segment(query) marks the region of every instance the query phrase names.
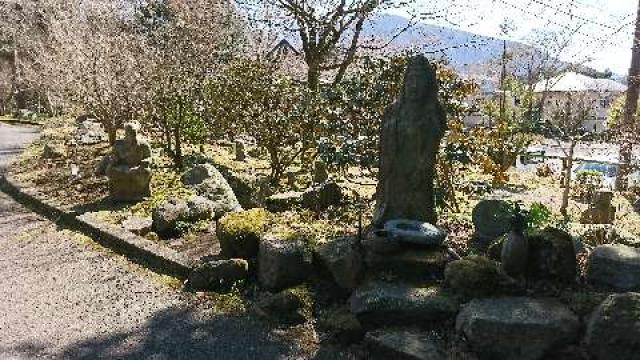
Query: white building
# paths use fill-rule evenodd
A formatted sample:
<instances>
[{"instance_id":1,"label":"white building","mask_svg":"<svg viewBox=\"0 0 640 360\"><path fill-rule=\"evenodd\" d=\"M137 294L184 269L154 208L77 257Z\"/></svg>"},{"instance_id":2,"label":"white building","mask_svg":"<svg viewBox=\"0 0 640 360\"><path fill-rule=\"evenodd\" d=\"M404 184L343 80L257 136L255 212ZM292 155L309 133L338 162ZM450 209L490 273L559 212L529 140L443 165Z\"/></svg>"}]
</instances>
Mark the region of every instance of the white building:
<instances>
[{"instance_id":1,"label":"white building","mask_svg":"<svg viewBox=\"0 0 640 360\"><path fill-rule=\"evenodd\" d=\"M560 107L565 105L569 97L572 96L576 99L583 99L591 103L592 111L592 115L585 121L583 126L585 130L599 132L606 130L606 122L609 112L610 107L615 100L627 90L625 85L610 79L597 79L573 72L568 72L556 77L539 82L535 87L535 93L541 97L546 92L542 118L544 120L551 120Z\"/></svg>"}]
</instances>

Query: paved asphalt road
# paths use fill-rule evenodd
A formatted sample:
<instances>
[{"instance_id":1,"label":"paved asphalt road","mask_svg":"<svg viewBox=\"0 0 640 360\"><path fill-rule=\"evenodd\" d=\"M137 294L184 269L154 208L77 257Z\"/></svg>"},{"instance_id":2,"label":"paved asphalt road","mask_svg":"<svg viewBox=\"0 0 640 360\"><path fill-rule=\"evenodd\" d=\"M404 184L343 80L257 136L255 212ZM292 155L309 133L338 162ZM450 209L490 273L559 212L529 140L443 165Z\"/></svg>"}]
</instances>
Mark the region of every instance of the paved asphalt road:
<instances>
[{"instance_id":1,"label":"paved asphalt road","mask_svg":"<svg viewBox=\"0 0 640 360\"><path fill-rule=\"evenodd\" d=\"M242 317L217 315L201 303L196 305L194 296L182 293L162 282L159 277L94 244L90 240L70 231L61 229L15 202L0 191L0 336L0 359L276 359L305 358L310 356L280 331L267 328L264 324ZM34 130L0 124L0 170L21 147L36 136Z\"/></svg>"}]
</instances>

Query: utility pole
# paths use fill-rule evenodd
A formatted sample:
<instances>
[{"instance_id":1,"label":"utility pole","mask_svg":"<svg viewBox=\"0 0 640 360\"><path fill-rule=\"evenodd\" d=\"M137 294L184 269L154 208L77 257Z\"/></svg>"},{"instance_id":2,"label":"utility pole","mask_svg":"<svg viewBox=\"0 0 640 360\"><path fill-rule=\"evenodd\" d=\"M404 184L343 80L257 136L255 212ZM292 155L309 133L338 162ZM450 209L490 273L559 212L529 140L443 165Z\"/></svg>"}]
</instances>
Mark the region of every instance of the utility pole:
<instances>
[{"instance_id":1,"label":"utility pole","mask_svg":"<svg viewBox=\"0 0 640 360\"><path fill-rule=\"evenodd\" d=\"M633 144L635 140L636 124L636 114L638 107L638 100L640 93L640 3L639 1L632 50L632 58L628 78L628 87L626 97L626 101L620 131L620 145L619 160L621 167L617 183L618 190L625 190L627 187L627 177L630 172L630 168L632 157Z\"/></svg>"},{"instance_id":2,"label":"utility pole","mask_svg":"<svg viewBox=\"0 0 640 360\"><path fill-rule=\"evenodd\" d=\"M501 77L500 82L501 95L500 102L500 117L501 121L505 121L506 103L506 91L505 87L506 77L506 69L507 51L506 38L503 42L502 65Z\"/></svg>"}]
</instances>

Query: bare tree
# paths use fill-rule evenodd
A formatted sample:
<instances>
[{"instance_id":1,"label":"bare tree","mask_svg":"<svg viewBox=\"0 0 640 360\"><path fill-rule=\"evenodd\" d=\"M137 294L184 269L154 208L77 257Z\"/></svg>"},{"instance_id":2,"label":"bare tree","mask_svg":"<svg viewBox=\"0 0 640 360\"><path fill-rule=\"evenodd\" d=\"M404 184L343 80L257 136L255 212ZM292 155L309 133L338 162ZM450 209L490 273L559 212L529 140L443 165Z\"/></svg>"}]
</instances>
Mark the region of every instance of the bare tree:
<instances>
[{"instance_id":1,"label":"bare tree","mask_svg":"<svg viewBox=\"0 0 640 360\"><path fill-rule=\"evenodd\" d=\"M412 1L382 0L268 0L267 4L280 11L285 21L277 24L283 31L295 33L300 40L304 59L307 66L306 72L307 84L310 89L317 89L324 74L332 73L332 84L341 83L350 65L356 60L359 48L363 46L363 34L368 21L383 10L401 6L406 6ZM408 24L398 30L397 34L393 35L392 40L412 25L416 17L412 17ZM255 6L255 0L239 1L244 5L251 4Z\"/></svg>"},{"instance_id":2,"label":"bare tree","mask_svg":"<svg viewBox=\"0 0 640 360\"><path fill-rule=\"evenodd\" d=\"M220 72L231 59L240 55L244 51L245 37L242 26L229 2L223 1L195 0L187 2L170 2L165 0L151 1L139 9L139 22L143 27L145 39L153 55L147 76L151 81L149 85L150 104L148 114L152 124L163 132L165 149L173 158L175 166L181 168L183 164L183 144L188 141L205 141L207 137L207 123L211 123L214 119L206 119L203 93L204 85L215 73Z\"/></svg>"},{"instance_id":3,"label":"bare tree","mask_svg":"<svg viewBox=\"0 0 640 360\"><path fill-rule=\"evenodd\" d=\"M584 121L593 115L593 111L590 100L586 97L578 94L568 93L566 99L554 112L553 119L546 123L546 127L563 152L563 172L562 181L563 191L560 211L564 218L568 221L568 209L569 199L572 183L572 171L575 155L575 148L580 142L588 139L593 134L584 129Z\"/></svg>"}]
</instances>

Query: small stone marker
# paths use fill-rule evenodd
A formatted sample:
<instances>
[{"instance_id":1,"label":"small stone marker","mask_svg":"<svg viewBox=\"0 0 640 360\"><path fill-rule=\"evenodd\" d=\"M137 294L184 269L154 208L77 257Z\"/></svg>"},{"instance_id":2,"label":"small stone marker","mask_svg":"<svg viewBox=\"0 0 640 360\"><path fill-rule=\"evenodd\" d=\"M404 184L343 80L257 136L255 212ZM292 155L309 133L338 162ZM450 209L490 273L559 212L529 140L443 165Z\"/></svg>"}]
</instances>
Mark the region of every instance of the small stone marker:
<instances>
[{"instance_id":1,"label":"small stone marker","mask_svg":"<svg viewBox=\"0 0 640 360\"><path fill-rule=\"evenodd\" d=\"M582 213L580 222L583 224L612 224L615 219L616 208L612 206L613 192L606 190L602 191L599 191L594 194L593 202L587 210Z\"/></svg>"},{"instance_id":2,"label":"small stone marker","mask_svg":"<svg viewBox=\"0 0 640 360\"><path fill-rule=\"evenodd\" d=\"M235 140L235 160L238 161L245 161L247 156L246 153L246 149L245 144L243 141L239 140Z\"/></svg>"},{"instance_id":3,"label":"small stone marker","mask_svg":"<svg viewBox=\"0 0 640 360\"><path fill-rule=\"evenodd\" d=\"M320 184L325 182L329 180L329 175L326 164L321 160L317 160L314 162L313 173L313 183L316 184Z\"/></svg>"}]
</instances>

